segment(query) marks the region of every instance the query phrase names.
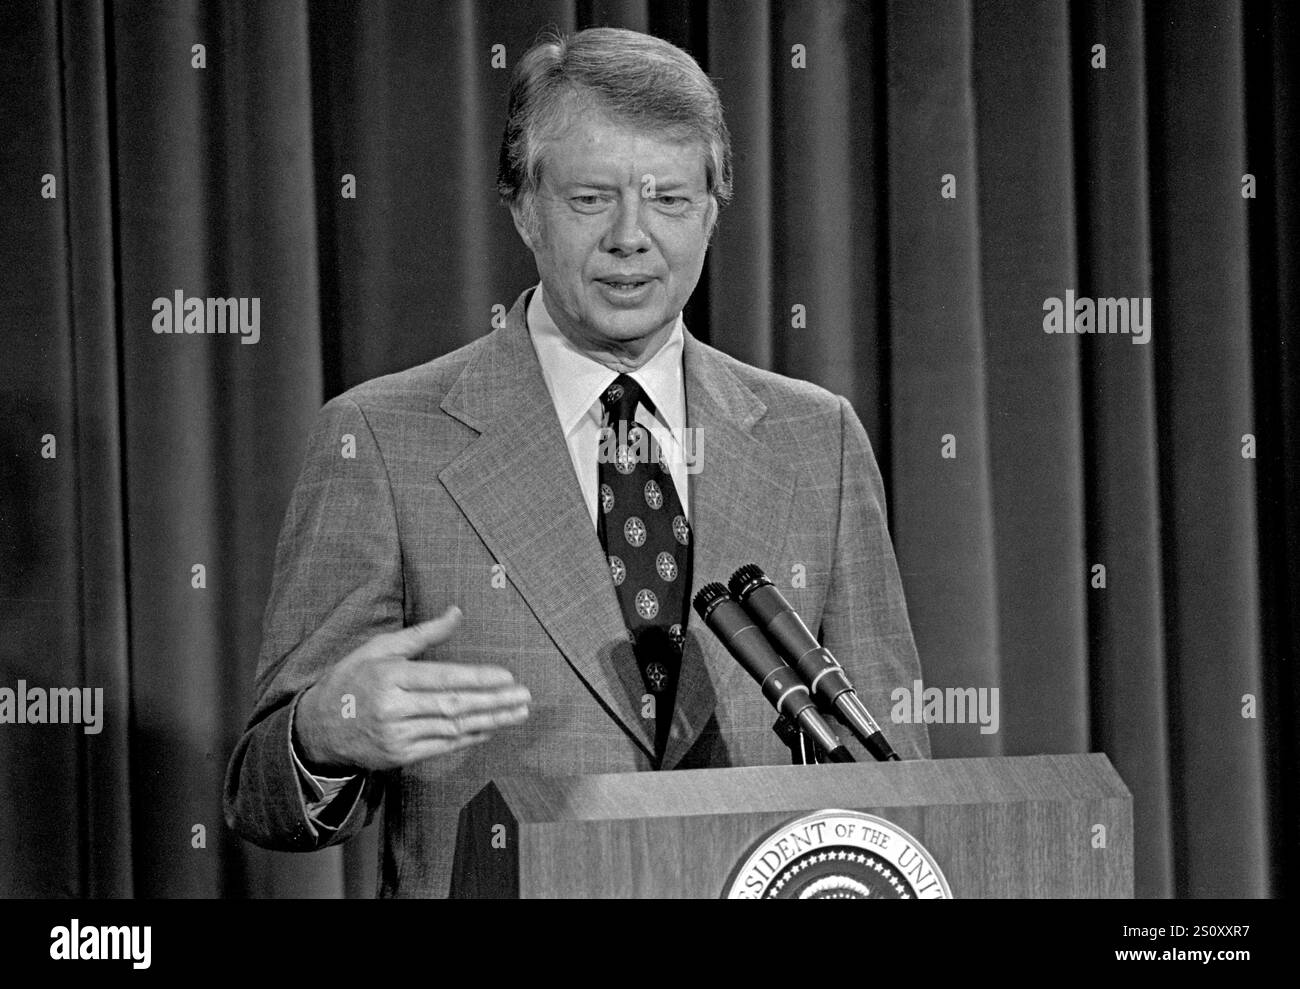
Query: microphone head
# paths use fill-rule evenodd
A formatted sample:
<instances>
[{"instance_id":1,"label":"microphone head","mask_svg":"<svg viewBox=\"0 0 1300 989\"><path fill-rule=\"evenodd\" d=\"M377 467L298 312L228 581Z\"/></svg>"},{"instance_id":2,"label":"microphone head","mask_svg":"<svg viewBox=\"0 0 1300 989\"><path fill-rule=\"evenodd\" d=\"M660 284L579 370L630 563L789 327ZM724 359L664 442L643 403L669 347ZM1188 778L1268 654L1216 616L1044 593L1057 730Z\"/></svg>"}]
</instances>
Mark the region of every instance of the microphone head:
<instances>
[{"instance_id":1,"label":"microphone head","mask_svg":"<svg viewBox=\"0 0 1300 989\"><path fill-rule=\"evenodd\" d=\"M701 618L707 620L709 614L715 606L725 600L730 599L730 595L724 585L719 582L715 581L707 584L700 588L694 599L694 607Z\"/></svg>"},{"instance_id":2,"label":"microphone head","mask_svg":"<svg viewBox=\"0 0 1300 989\"><path fill-rule=\"evenodd\" d=\"M743 603L750 593L759 587L772 583L761 568L757 564L750 563L741 566L733 573L729 581L729 590L734 597Z\"/></svg>"}]
</instances>

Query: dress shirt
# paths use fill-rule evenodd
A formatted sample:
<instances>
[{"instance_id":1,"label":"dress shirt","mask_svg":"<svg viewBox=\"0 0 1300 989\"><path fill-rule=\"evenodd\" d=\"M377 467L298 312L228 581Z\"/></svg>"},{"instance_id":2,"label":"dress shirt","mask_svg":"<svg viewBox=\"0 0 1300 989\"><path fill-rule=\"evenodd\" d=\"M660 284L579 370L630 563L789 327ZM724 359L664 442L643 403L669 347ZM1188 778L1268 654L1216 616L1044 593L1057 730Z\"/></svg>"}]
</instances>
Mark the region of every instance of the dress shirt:
<instances>
[{"instance_id":1,"label":"dress shirt","mask_svg":"<svg viewBox=\"0 0 1300 989\"><path fill-rule=\"evenodd\" d=\"M542 287L538 284L527 306L527 320L530 336L561 427L592 523L596 525L598 485L598 454L602 413L600 396L620 373L584 354L562 334L546 308ZM686 517L690 519L688 474L685 439L686 413L683 364L684 326L680 313L668 338L644 365L628 373L641 387L658 411L658 419L639 406L635 420L646 427L662 449L662 456L670 472Z\"/></svg>"}]
</instances>

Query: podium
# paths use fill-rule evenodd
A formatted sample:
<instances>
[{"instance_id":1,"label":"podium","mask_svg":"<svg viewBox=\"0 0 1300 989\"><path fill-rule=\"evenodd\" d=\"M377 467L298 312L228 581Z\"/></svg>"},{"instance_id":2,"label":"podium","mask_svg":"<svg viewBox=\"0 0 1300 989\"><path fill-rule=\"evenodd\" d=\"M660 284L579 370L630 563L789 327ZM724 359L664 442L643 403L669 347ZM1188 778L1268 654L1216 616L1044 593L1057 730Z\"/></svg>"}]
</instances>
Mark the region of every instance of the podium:
<instances>
[{"instance_id":1,"label":"podium","mask_svg":"<svg viewBox=\"0 0 1300 989\"><path fill-rule=\"evenodd\" d=\"M803 890L797 898L887 895L918 898L1129 897L1133 895L1132 796L1104 754L1076 754L805 766L770 766L584 776L511 778L491 781L461 810L451 885L452 897L524 898L763 897Z\"/></svg>"}]
</instances>

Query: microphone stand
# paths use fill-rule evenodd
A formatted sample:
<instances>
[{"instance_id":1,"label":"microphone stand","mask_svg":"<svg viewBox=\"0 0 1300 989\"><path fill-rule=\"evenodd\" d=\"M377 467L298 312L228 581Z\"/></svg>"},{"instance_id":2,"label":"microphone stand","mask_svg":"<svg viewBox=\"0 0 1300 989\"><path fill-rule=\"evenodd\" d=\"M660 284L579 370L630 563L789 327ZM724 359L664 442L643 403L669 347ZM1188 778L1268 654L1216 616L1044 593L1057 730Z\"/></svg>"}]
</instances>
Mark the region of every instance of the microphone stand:
<instances>
[{"instance_id":1,"label":"microphone stand","mask_svg":"<svg viewBox=\"0 0 1300 989\"><path fill-rule=\"evenodd\" d=\"M799 727L781 714L771 728L790 751L793 765L807 765L818 764L824 761L814 744Z\"/></svg>"}]
</instances>

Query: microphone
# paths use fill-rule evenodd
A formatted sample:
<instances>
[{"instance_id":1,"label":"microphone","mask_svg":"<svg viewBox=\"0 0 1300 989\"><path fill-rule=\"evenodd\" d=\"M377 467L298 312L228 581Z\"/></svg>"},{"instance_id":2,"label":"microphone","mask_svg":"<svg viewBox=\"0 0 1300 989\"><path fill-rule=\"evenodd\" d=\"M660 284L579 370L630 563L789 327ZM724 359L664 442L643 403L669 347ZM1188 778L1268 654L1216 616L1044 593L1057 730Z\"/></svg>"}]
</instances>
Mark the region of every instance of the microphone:
<instances>
[{"instance_id":1,"label":"microphone","mask_svg":"<svg viewBox=\"0 0 1300 989\"><path fill-rule=\"evenodd\" d=\"M818 712L806 686L773 649L762 632L720 582L712 582L701 588L694 598L695 610L733 656L760 685L764 695L778 712L807 733L832 762L855 762L853 756Z\"/></svg>"},{"instance_id":2,"label":"microphone","mask_svg":"<svg viewBox=\"0 0 1300 989\"><path fill-rule=\"evenodd\" d=\"M835 710L840 718L878 761L902 761L886 740L879 726L860 700L841 666L831 652L820 644L782 594L756 564L747 564L736 570L729 582L731 593L762 628L787 661L800 675L818 699Z\"/></svg>"}]
</instances>

